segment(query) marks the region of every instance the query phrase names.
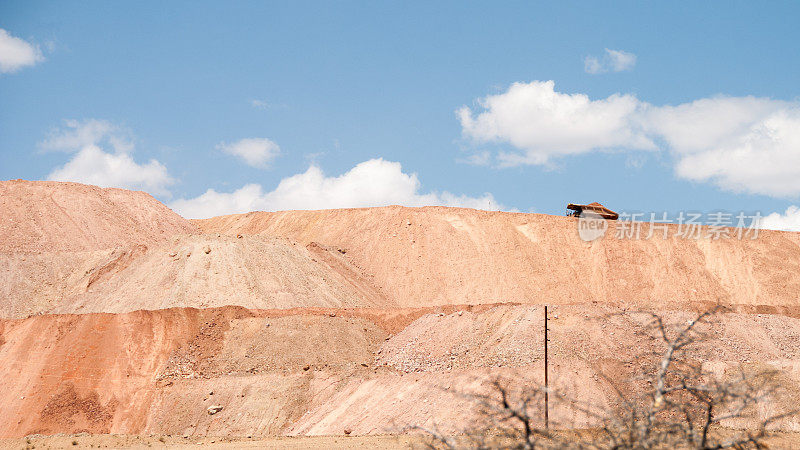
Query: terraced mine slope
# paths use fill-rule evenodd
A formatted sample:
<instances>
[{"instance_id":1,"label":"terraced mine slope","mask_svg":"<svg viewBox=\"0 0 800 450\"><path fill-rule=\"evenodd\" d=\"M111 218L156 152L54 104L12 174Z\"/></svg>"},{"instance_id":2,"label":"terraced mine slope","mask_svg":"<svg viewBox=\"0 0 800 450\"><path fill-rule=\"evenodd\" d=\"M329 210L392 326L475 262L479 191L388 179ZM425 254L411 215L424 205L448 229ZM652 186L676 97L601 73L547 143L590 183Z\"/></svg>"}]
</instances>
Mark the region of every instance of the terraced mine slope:
<instances>
[{"instance_id":1,"label":"terraced mine slope","mask_svg":"<svg viewBox=\"0 0 800 450\"><path fill-rule=\"evenodd\" d=\"M543 304L551 305L550 374L554 388L602 408L619 402L609 382L634 392L631 376L642 371L656 343L641 332L645 317L631 310L660 309L672 323L685 323L696 312L720 302L732 308L718 317L710 340L696 351L706 366L723 375L740 366L778 368L787 389L779 401L790 406L800 399L800 234L763 231L756 241L618 240L612 234L590 244L578 239L574 219L534 214L499 213L449 208L385 208L245 214L188 222L146 194L65 183L0 182L1 229L0 248L0 437L65 433L206 436L376 435L401 432L414 425L435 426L447 433L459 432L479 414L475 403L466 396L500 375L530 384L542 382ZM554 405L553 419L579 427L592 426L594 419ZM783 430L800 431L800 423L792 417L777 424Z\"/></svg>"},{"instance_id":2,"label":"terraced mine slope","mask_svg":"<svg viewBox=\"0 0 800 450\"><path fill-rule=\"evenodd\" d=\"M447 432L455 432L475 418L476 408L463 394L499 375L541 383L542 341L541 306L495 305L441 310L316 309L262 310L228 307L203 310L182 308L114 314L49 315L0 322L3 344L0 348L0 388L4 412L0 436L88 432L92 433L239 436L299 435L374 434L398 432L410 425L435 425ZM617 399L603 377L625 380L641 367L631 363L651 345L636 334L638 324L629 319L600 320L615 309L564 305L553 310L558 317L551 322L551 378L556 388L570 393L577 400L612 406ZM718 371L733 370L737 364L768 364L786 371L790 390L783 400L788 406L800 400L800 348L800 319L778 315L732 313L722 316L723 325L701 353ZM578 426L590 425L592 420L555 407L551 417ZM687 320L689 312L671 312L675 320ZM213 404L224 408L211 416L207 410ZM796 431L796 422L784 424Z\"/></svg>"}]
</instances>

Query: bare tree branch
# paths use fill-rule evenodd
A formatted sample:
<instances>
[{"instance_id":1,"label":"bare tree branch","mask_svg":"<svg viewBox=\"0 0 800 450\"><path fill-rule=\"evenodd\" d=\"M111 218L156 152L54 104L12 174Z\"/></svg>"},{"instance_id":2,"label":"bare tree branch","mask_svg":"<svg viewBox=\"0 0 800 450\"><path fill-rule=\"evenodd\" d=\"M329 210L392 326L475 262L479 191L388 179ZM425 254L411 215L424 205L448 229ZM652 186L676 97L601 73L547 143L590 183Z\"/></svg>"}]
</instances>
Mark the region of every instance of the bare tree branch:
<instances>
[{"instance_id":1,"label":"bare tree branch","mask_svg":"<svg viewBox=\"0 0 800 450\"><path fill-rule=\"evenodd\" d=\"M664 448L724 449L764 448L772 426L782 420L795 416L798 411L782 411L761 418L758 407L776 400L781 387L775 370L746 370L741 365L735 374L716 374L704 369L702 358L692 353L700 344L709 339L714 317L722 312L723 308L716 306L695 316L680 326L672 325L660 315L652 312L626 312L625 316L632 321L635 314L643 314L648 318L645 327L661 348L660 355L653 354L653 371L643 366L641 372L652 377L650 381L634 376L627 385L645 387L643 391L620 388L616 380L601 373L602 378L616 396L619 403L617 407L600 407L579 402L556 390L546 389L555 406L581 414L600 425L590 430L576 430L567 424L552 423L553 429L543 429L541 403L545 388L520 380L491 380L488 392L463 394L478 405L483 420L481 425L464 433L464 439L456 441L434 430L417 429L432 437L432 448L519 448L633 449ZM752 425L746 430L723 429L723 423L731 420L746 420Z\"/></svg>"}]
</instances>

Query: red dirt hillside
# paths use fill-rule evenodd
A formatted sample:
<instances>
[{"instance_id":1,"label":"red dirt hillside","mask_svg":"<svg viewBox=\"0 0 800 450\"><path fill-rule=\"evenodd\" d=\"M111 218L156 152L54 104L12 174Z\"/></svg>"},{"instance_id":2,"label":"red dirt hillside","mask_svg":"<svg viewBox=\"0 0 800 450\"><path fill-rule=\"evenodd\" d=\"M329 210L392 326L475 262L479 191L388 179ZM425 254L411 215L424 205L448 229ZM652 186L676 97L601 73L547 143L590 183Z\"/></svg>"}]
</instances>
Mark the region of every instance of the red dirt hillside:
<instances>
[{"instance_id":1,"label":"red dirt hillside","mask_svg":"<svg viewBox=\"0 0 800 450\"><path fill-rule=\"evenodd\" d=\"M541 306L490 305L446 310L299 309L262 311L233 307L202 310L182 308L115 314L47 315L0 322L0 437L79 432L200 436L340 435L348 428L355 435L397 432L407 425L435 426L448 433L457 432L478 414L477 406L462 394L501 374L541 384L542 350ZM615 402L614 391L603 378L625 379L638 368L629 364L652 345L637 332L637 318L618 315L608 322L601 318L619 309L587 306L556 306L552 310L550 358L552 386L577 399L600 405ZM786 392L780 400L788 405L800 401L800 375L798 371L800 320L780 315L729 313L721 316L718 330L699 354L718 371L735 371L736 364L768 364L784 371ZM550 415L578 426L590 424L592 419L553 407ZM666 315L673 321L686 321L693 313L676 310ZM780 425L787 430L800 430L796 418ZM212 404L224 407L215 416L206 412Z\"/></svg>"}]
</instances>

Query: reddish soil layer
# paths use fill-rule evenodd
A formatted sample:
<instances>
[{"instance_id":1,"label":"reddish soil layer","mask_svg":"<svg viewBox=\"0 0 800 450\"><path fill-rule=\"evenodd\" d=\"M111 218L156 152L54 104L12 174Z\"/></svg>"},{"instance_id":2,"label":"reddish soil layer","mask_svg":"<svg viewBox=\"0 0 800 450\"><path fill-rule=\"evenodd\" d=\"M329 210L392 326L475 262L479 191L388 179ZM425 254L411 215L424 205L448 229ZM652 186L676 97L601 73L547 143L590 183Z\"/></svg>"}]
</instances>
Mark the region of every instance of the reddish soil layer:
<instances>
[{"instance_id":1,"label":"reddish soil layer","mask_svg":"<svg viewBox=\"0 0 800 450\"><path fill-rule=\"evenodd\" d=\"M178 308L117 314L50 315L0 322L0 402L3 406L2 437L77 432L140 434L230 435L339 434L346 428L357 434L397 432L407 425L433 425L453 433L475 416L477 407L462 395L495 376L515 376L531 382L542 382L542 307L501 305L439 312L428 309L401 310L305 309L263 311L232 307L209 309ZM612 308L555 306L551 323L551 376L555 387L579 400L612 406L616 400L605 378L623 380L640 370L641 358L656 344L640 335L643 316L608 316L618 310ZM783 399L787 404L800 400L800 320L779 315L730 313L722 315L712 340L696 352L718 371L732 370L736 365L771 365L785 370L789 392ZM554 407L553 418L583 426L591 424L591 420ZM675 311L667 314L674 322L686 321L692 313ZM213 404L224 408L211 416L206 409ZM786 422L784 429L797 429L797 422Z\"/></svg>"}]
</instances>

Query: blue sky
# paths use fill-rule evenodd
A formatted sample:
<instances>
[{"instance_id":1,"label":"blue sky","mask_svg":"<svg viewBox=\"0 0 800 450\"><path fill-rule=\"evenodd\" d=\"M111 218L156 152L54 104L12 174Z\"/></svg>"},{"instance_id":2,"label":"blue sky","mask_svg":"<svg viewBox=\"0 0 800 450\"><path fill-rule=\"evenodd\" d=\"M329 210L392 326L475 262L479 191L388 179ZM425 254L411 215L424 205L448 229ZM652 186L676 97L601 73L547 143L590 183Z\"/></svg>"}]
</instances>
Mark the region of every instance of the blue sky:
<instances>
[{"instance_id":1,"label":"blue sky","mask_svg":"<svg viewBox=\"0 0 800 450\"><path fill-rule=\"evenodd\" d=\"M314 208L399 203L414 205L434 203L562 214L566 203L600 201L613 209L631 211L712 210L782 212L800 202L800 3L796 2L227 2L65 2L7 1L0 3L0 29L6 30L0 48L0 178L63 179L147 190L185 215L198 216L254 209ZM800 227L800 213L783 218Z\"/></svg>"}]
</instances>

